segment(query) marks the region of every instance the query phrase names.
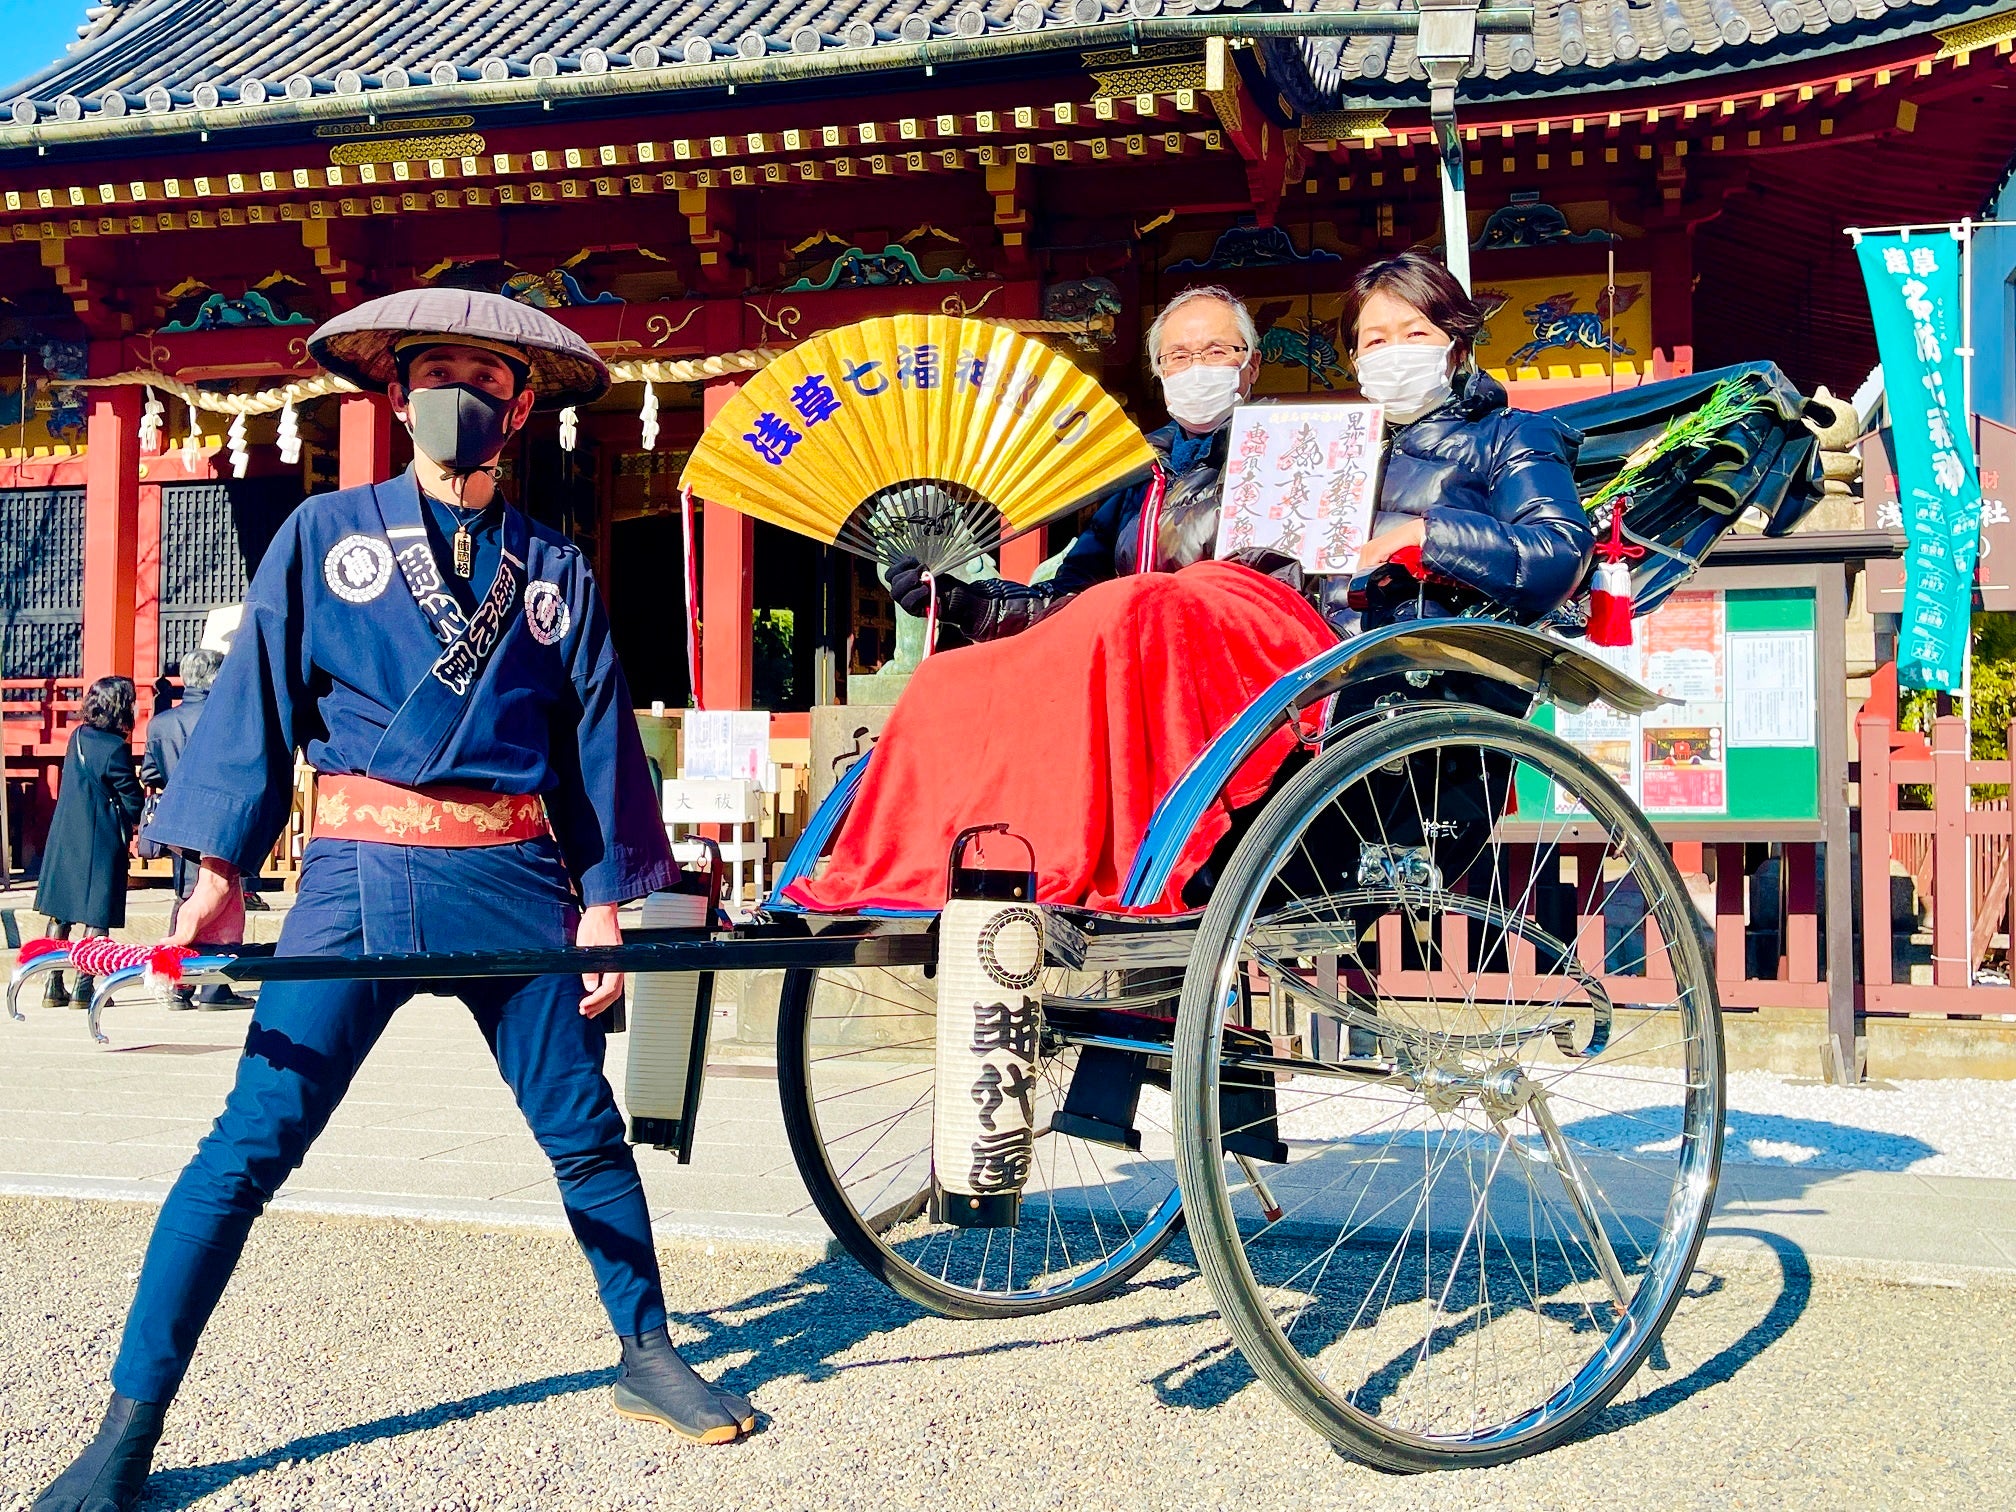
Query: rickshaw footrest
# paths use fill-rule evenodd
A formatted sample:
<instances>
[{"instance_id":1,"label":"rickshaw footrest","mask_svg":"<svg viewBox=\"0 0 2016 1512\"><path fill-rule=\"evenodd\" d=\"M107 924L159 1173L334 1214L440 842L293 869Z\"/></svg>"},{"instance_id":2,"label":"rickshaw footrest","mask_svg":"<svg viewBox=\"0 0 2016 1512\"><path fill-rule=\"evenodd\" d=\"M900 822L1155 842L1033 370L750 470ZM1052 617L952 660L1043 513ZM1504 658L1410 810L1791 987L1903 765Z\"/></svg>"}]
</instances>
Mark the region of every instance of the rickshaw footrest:
<instances>
[{"instance_id":1,"label":"rickshaw footrest","mask_svg":"<svg viewBox=\"0 0 2016 1512\"><path fill-rule=\"evenodd\" d=\"M1061 1110L1052 1113L1050 1127L1052 1132L1090 1142L1138 1152L1143 1147L1140 1130Z\"/></svg>"},{"instance_id":2,"label":"rickshaw footrest","mask_svg":"<svg viewBox=\"0 0 2016 1512\"><path fill-rule=\"evenodd\" d=\"M1222 1136L1221 1143L1224 1152L1232 1154L1242 1154L1266 1163L1286 1165L1291 1157L1285 1143L1256 1132L1238 1132Z\"/></svg>"}]
</instances>

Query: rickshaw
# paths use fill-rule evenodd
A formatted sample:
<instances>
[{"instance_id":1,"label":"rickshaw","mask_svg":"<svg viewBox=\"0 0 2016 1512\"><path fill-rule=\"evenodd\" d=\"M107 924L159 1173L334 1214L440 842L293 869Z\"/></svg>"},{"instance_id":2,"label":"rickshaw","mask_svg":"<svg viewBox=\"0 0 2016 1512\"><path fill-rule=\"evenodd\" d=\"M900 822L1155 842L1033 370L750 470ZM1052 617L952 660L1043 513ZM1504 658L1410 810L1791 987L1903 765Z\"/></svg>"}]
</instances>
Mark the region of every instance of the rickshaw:
<instances>
[{"instance_id":1,"label":"rickshaw","mask_svg":"<svg viewBox=\"0 0 2016 1512\"><path fill-rule=\"evenodd\" d=\"M728 922L697 871L691 893L658 895L624 946L582 951L289 960L254 947L164 963L156 952L98 941L26 951L9 980L9 1013L29 977L68 962L101 972L87 1023L102 1042L105 1005L152 969L243 982L326 976L425 979L611 969L639 974L632 1005L631 1137L691 1154L715 973L782 969L776 1068L788 1141L813 1203L850 1255L905 1298L954 1318L1016 1317L1099 1300L1137 1276L1183 1229L1236 1343L1258 1376L1315 1429L1365 1461L1399 1472L1500 1463L1571 1437L1631 1379L1681 1301L1713 1207L1725 1111L1722 1031L1705 930L1665 846L1616 780L1581 747L1524 715L1542 706L1587 720L1646 714L1665 700L1559 627L1510 624L1480 613L1398 623L1343 641L1268 687L1200 756L1158 806L1117 912L1030 906L1026 872L955 867L947 911L829 916L798 911L778 895L819 863L874 756L852 766L816 811L754 917ZM1728 431L1667 460L1633 505L1641 608L1670 592L1746 507L1787 531L1818 494L1816 458L1791 386L1761 366L1737 374L1769 398L1751 447ZM948 918L970 898L988 914L1017 990L1024 1059L940 1098L941 1070L976 1032L939 1032ZM1214 853L1179 915L1129 912L1160 896L1190 830L1246 758L1284 724L1297 729L1297 753ZM1592 487L1730 374L1704 374L1593 402L1569 417L1590 428L1581 478ZM944 1123L1020 1104L1030 1137L980 1183L946 1152Z\"/></svg>"}]
</instances>

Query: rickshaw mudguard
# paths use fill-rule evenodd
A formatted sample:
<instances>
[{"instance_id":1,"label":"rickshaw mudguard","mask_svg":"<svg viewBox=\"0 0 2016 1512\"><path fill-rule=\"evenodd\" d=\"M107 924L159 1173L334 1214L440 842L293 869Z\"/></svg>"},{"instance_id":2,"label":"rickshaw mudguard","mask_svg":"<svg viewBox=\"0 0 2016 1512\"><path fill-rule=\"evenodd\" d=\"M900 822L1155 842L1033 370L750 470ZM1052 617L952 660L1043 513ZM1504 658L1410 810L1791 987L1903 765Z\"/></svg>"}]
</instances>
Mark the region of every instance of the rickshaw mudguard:
<instances>
[{"instance_id":1,"label":"rickshaw mudguard","mask_svg":"<svg viewBox=\"0 0 2016 1512\"><path fill-rule=\"evenodd\" d=\"M1458 672L1497 681L1573 711L1601 700L1623 713L1644 714L1670 701L1575 643L1534 629L1487 619L1453 618L1398 623L1348 639L1278 679L1258 697L1197 757L1157 807L1135 858L1121 901L1124 908L1150 907L1160 899L1187 839L1233 775L1274 731L1302 710L1355 682L1407 673Z\"/></svg>"},{"instance_id":2,"label":"rickshaw mudguard","mask_svg":"<svg viewBox=\"0 0 2016 1512\"><path fill-rule=\"evenodd\" d=\"M874 753L872 747L845 771L815 811L789 853L781 871L773 876L771 891L760 907L769 912L801 912L800 906L783 897L785 889L793 883L809 876L837 833L847 811L851 808Z\"/></svg>"}]
</instances>

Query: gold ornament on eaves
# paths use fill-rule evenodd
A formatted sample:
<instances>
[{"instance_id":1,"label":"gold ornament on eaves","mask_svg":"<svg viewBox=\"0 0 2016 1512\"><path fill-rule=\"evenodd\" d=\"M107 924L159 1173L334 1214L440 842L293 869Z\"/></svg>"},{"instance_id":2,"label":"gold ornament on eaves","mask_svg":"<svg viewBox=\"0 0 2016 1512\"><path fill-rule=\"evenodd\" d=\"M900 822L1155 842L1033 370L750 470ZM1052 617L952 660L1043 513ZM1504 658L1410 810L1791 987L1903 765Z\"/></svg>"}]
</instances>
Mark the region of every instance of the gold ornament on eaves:
<instances>
[{"instance_id":1,"label":"gold ornament on eaves","mask_svg":"<svg viewBox=\"0 0 2016 1512\"><path fill-rule=\"evenodd\" d=\"M1071 361L1031 338L984 320L909 314L874 319L818 335L772 361L732 398L702 435L681 480L695 495L885 564L910 554L935 573L956 565L1149 473L1155 453L1110 395Z\"/></svg>"}]
</instances>

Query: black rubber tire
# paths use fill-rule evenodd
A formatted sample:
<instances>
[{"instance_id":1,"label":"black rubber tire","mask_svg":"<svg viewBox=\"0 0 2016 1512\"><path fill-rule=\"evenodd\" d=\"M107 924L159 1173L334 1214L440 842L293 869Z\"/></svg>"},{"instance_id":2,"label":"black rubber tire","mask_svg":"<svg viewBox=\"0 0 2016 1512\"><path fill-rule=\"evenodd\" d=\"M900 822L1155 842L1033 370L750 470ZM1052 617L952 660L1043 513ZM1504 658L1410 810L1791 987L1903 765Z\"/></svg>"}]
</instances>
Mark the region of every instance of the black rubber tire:
<instances>
[{"instance_id":1,"label":"black rubber tire","mask_svg":"<svg viewBox=\"0 0 2016 1512\"><path fill-rule=\"evenodd\" d=\"M977 1319L1028 1316L1100 1300L1122 1287L1160 1254L1185 1225L1181 1211L1132 1261L1080 1287L1052 1295L1016 1300L988 1301L962 1289L949 1287L905 1262L864 1225L834 1177L818 1127L810 1086L808 1018L818 975L816 968L787 971L782 991L777 1031L778 1079L783 1119L796 1166L814 1203L839 1242L869 1273L912 1302L946 1317Z\"/></svg>"},{"instance_id":2,"label":"black rubber tire","mask_svg":"<svg viewBox=\"0 0 2016 1512\"><path fill-rule=\"evenodd\" d=\"M1245 1360L1288 1406L1344 1451L1378 1468L1398 1473L1480 1468L1529 1456L1571 1439L1623 1388L1651 1352L1684 1292L1711 1217L1720 1164L1724 1066L1719 1001L1700 931L1686 928L1674 941L1676 989L1686 971L1706 1011L1717 1132L1683 1261L1653 1324L1599 1390L1569 1413L1529 1434L1477 1448L1427 1446L1412 1437L1390 1436L1368 1415L1347 1413L1324 1395L1277 1326L1249 1264L1222 1178L1212 964L1224 957L1256 873L1284 836L1306 825L1344 773L1366 774L1426 741L1508 751L1540 771L1569 770L1598 797L1597 819L1634 830L1647 864L1662 868L1672 896L1686 899L1684 884L1658 836L1624 791L1589 758L1548 731L1496 713L1445 706L1407 708L1340 741L1305 769L1273 799L1242 840L1202 920L1178 1018L1173 1084L1178 1178L1199 1264Z\"/></svg>"}]
</instances>

